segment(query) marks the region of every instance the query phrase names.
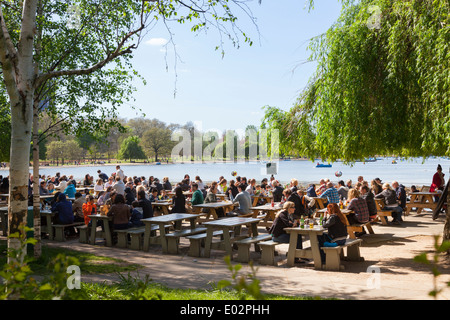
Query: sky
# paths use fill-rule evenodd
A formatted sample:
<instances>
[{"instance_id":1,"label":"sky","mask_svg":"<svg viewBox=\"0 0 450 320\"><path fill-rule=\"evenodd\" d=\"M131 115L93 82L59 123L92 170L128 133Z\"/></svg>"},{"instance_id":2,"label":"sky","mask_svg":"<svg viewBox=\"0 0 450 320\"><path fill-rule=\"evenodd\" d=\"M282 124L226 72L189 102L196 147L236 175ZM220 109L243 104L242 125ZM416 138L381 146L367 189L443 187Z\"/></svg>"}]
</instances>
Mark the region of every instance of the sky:
<instances>
[{"instance_id":1,"label":"sky","mask_svg":"<svg viewBox=\"0 0 450 320\"><path fill-rule=\"evenodd\" d=\"M135 84L137 91L134 95L136 101L131 101L119 110L119 116L128 119L142 116L141 111L133 110L131 106L141 109L146 118L155 118L168 124L173 123L184 125L190 120L203 132L211 130L243 130L249 125L259 126L264 115L263 106L272 106L287 110L293 106L299 94L315 71L316 65L312 63L302 64L310 55L307 47L311 38L325 32L338 18L341 6L338 0L316 0L314 9L310 11L305 6L307 0L263 0L260 6L257 1L250 5L256 20L257 29L247 17L240 15L238 24L254 42L251 47L242 40L239 48L233 47L231 43L225 39L225 56L215 49L221 40L217 32L213 27L206 33L194 34L187 25L171 24L171 30L179 59L175 62L174 49L170 44L165 51L164 46L170 37L164 26L160 25L148 32L134 55L132 62L134 67L147 82L145 86L139 80Z\"/></svg>"}]
</instances>

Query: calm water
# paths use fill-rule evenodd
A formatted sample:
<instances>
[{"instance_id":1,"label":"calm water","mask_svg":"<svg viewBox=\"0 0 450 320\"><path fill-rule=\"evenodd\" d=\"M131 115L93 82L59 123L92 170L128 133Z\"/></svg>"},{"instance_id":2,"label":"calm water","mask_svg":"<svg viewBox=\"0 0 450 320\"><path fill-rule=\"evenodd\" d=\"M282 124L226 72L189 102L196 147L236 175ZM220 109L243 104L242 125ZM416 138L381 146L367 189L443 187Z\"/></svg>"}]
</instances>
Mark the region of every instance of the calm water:
<instances>
[{"instance_id":1,"label":"calm water","mask_svg":"<svg viewBox=\"0 0 450 320\"><path fill-rule=\"evenodd\" d=\"M352 179L354 183L361 174L368 181L378 177L384 182L398 181L406 186L415 185L430 185L438 164L442 165L446 180L449 176L450 160L442 158L435 158L427 159L422 165L422 159L406 160L397 160L397 164L392 164L392 158L386 158L375 162L357 163L352 166L345 165L340 162L333 163L331 168L316 168L314 163L310 161L278 161L278 173L274 176L283 183L289 182L291 178L296 178L303 185L313 182L317 183L322 178L329 178L333 181ZM120 165L126 176L143 176L147 178L152 175L161 179L166 176L173 182L179 182L188 173L192 180L198 174L204 182L217 181L222 174L227 180L232 179L231 172L236 171L237 175L254 178L259 182L264 177L271 177L266 172L265 165L258 162L238 163L184 164L168 164L156 165L152 164L142 165ZM98 168L109 175L115 171L115 165L90 166L49 168L42 168L39 173L47 175L53 175L57 172L68 175L73 174L76 180L83 180L86 173L98 178L97 172ZM339 179L334 174L338 171L342 171L342 175ZM7 175L9 170L1 169L0 174Z\"/></svg>"}]
</instances>

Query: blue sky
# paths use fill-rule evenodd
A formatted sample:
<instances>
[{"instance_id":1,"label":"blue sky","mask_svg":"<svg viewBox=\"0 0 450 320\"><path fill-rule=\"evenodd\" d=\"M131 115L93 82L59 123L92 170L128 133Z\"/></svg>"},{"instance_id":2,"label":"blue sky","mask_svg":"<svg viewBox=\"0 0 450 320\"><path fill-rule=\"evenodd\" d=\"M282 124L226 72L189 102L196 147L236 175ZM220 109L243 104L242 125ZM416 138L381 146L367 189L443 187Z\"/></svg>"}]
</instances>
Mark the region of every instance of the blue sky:
<instances>
[{"instance_id":1,"label":"blue sky","mask_svg":"<svg viewBox=\"0 0 450 320\"><path fill-rule=\"evenodd\" d=\"M179 58L175 66L174 50L170 45L165 52L163 45L169 38L166 28L160 26L151 30L135 53L133 60L134 67L147 81L146 87L137 82L136 101L130 104L142 109L147 118L155 118L168 123L184 124L189 121L200 123L202 131L215 130L236 130L243 129L250 124L259 126L263 115L263 107L267 105L274 106L287 110L292 107L300 91L304 88L315 69L315 63L298 65L309 57L307 47L310 38L326 31L338 18L341 6L338 0L317 0L313 11L309 11L305 8L306 0L264 0L260 6L256 2L250 6L257 21L259 34L252 23L244 16L240 17L238 24L253 40L253 46L249 46L242 41L239 49L234 48L225 38L225 56L214 49L219 43L219 36L212 27L207 33L193 34L186 25L170 25ZM120 112L121 117L129 119L140 115L125 105Z\"/></svg>"}]
</instances>

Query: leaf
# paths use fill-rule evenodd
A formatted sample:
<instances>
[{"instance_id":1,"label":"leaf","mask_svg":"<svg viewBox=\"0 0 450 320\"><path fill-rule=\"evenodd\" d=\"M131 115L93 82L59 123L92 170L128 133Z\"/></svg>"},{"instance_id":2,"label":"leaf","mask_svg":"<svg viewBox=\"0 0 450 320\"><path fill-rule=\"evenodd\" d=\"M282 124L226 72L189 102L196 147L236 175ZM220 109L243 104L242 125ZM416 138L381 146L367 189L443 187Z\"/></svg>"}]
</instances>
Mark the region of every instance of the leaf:
<instances>
[{"instance_id":1,"label":"leaf","mask_svg":"<svg viewBox=\"0 0 450 320\"><path fill-rule=\"evenodd\" d=\"M430 263L427 257L427 254L425 253L423 253L414 257L414 261L417 262L421 263L428 264Z\"/></svg>"},{"instance_id":2,"label":"leaf","mask_svg":"<svg viewBox=\"0 0 450 320\"><path fill-rule=\"evenodd\" d=\"M233 284L230 281L226 280L221 280L217 283L217 287L220 289L224 289L223 288L231 286Z\"/></svg>"}]
</instances>

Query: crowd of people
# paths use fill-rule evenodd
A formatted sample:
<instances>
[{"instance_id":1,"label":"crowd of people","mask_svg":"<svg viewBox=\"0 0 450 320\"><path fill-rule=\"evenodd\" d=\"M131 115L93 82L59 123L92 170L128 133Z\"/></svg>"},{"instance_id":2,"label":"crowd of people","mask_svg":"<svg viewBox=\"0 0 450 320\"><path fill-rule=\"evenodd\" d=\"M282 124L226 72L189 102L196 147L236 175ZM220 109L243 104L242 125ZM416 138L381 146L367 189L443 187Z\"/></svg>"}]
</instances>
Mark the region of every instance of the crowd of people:
<instances>
[{"instance_id":1,"label":"crowd of people","mask_svg":"<svg viewBox=\"0 0 450 320\"><path fill-rule=\"evenodd\" d=\"M310 217L314 211L316 198L324 198L328 209L324 221L324 227L336 229L327 233L327 238L319 239L324 243L338 239L343 236L343 229L339 222L343 221L340 210L344 207L354 212L346 217L350 224L365 223L375 218L377 214L375 199L383 199L385 204L384 210L393 211L393 224L402 224L402 214L407 202L407 194L404 186L396 181L384 184L378 177L369 183L361 175L354 184L351 180L333 182L328 179L321 179L318 185L310 184L306 188L300 187L297 179L293 179L284 186L272 175L269 179L263 178L259 183L254 179L236 176L229 180L221 176L215 181L205 184L198 175L193 180L187 173L181 181L174 184L166 176L161 181L153 176L128 177L118 164L115 172L109 175L98 169L96 178L87 174L82 181L75 181L73 176L60 175L39 177L39 195L54 195L48 202L55 214L55 222L62 224L78 222L90 223L89 215L98 213L102 207L105 214L112 217L112 228L119 229L142 226L141 219L148 218L154 215L152 203L161 200L169 200L168 192L173 192L171 212L182 213L189 212L193 205L219 201L216 194L222 194L236 205L234 211L228 212L218 209L219 218L249 214L253 205L253 196L258 196L258 205L266 204L268 196L276 203L280 203L283 208L278 214L269 232L279 241L288 242L287 236L283 229L288 226L296 226L301 216ZM441 169L439 165L437 172L433 178L432 186L437 190L443 190L445 183ZM7 193L9 188L8 178L1 178L0 193ZM29 198L32 203L33 177L30 174L29 187ZM411 192L417 191L416 187L411 185Z\"/></svg>"}]
</instances>

